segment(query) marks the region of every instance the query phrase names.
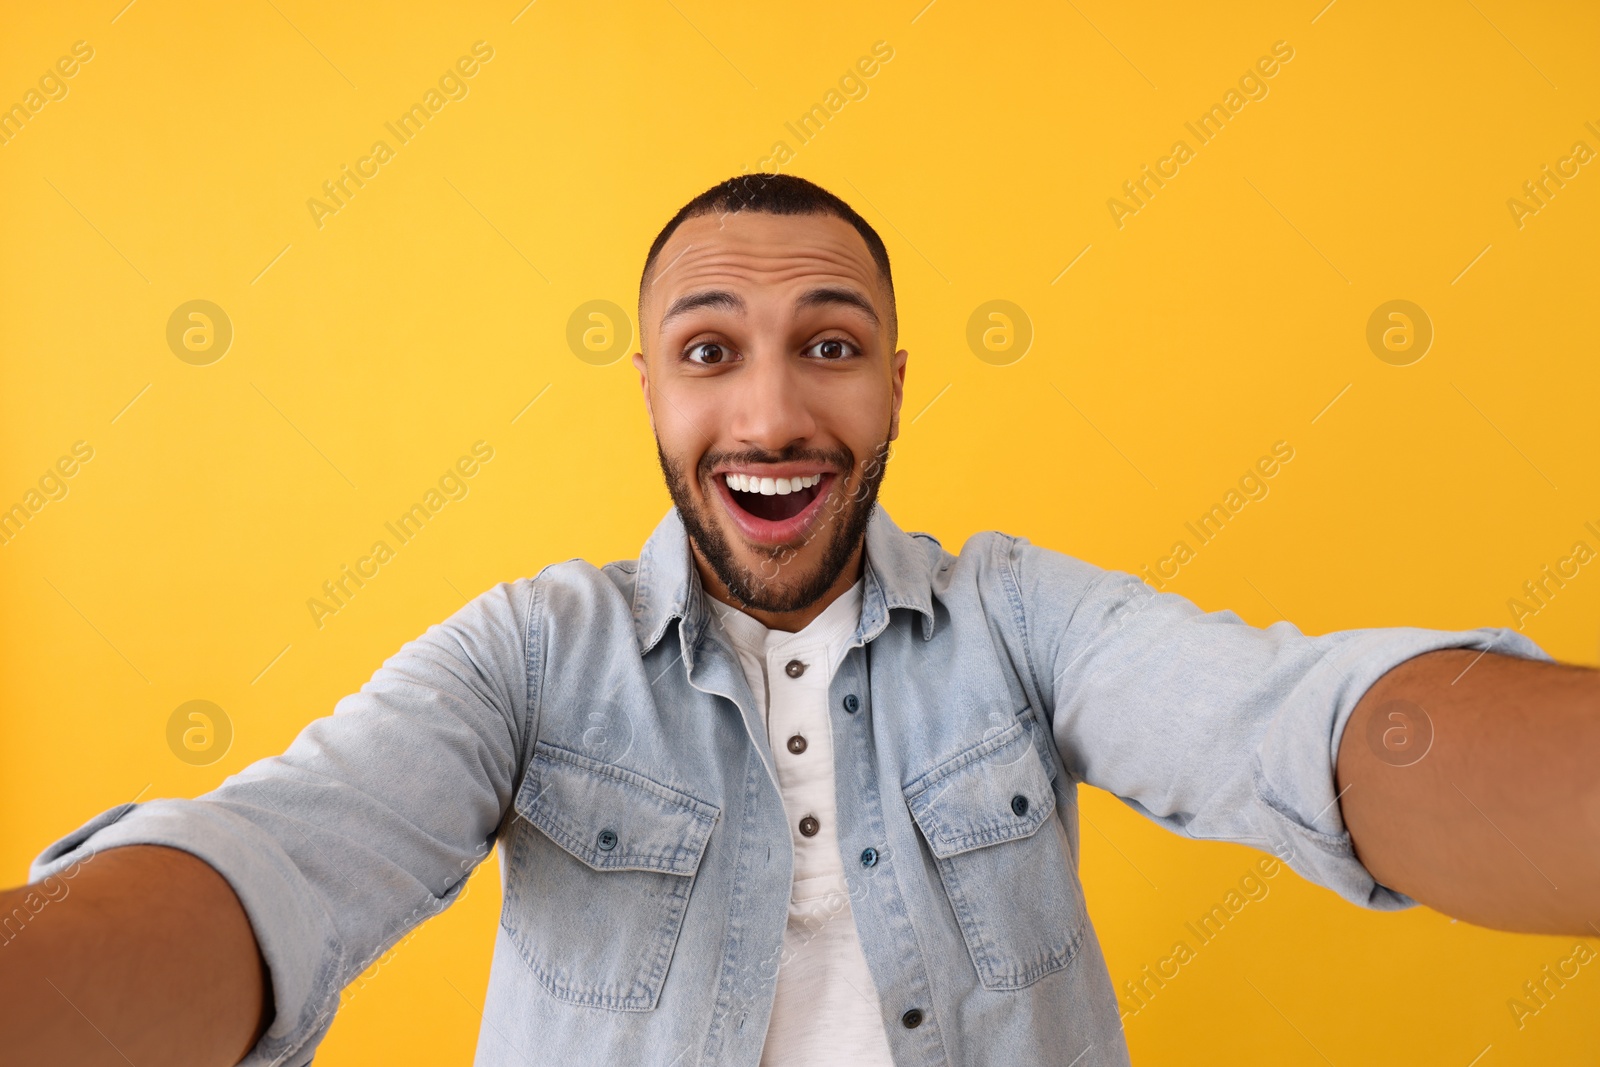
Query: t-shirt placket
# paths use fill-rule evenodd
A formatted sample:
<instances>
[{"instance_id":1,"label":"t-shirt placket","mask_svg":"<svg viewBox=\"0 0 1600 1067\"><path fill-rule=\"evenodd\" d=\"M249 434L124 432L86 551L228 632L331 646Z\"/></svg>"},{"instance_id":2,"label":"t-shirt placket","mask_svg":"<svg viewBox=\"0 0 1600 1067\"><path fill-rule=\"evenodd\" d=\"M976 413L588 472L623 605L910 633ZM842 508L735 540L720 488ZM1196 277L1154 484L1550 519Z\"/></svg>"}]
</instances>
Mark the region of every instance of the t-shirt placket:
<instances>
[{"instance_id":1,"label":"t-shirt placket","mask_svg":"<svg viewBox=\"0 0 1600 1067\"><path fill-rule=\"evenodd\" d=\"M826 643L813 642L797 645L780 637L770 642L766 657L769 683L768 733L776 764L780 788L794 841L794 883L791 900L798 903L826 896L833 890L844 891L837 873L836 799L832 788L832 738L825 711L830 674Z\"/></svg>"}]
</instances>

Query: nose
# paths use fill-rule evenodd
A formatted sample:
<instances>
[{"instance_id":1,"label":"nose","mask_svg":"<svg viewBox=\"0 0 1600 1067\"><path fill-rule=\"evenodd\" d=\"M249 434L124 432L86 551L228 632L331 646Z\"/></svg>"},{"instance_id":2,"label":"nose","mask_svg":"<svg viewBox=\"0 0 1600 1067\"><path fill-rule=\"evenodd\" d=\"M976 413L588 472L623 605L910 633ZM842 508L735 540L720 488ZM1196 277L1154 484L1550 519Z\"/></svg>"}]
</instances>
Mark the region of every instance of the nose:
<instances>
[{"instance_id":1,"label":"nose","mask_svg":"<svg viewBox=\"0 0 1600 1067\"><path fill-rule=\"evenodd\" d=\"M748 363L740 379L731 433L742 447L777 452L792 444L801 443L813 437L817 428L802 375L785 352L775 346L764 346Z\"/></svg>"}]
</instances>

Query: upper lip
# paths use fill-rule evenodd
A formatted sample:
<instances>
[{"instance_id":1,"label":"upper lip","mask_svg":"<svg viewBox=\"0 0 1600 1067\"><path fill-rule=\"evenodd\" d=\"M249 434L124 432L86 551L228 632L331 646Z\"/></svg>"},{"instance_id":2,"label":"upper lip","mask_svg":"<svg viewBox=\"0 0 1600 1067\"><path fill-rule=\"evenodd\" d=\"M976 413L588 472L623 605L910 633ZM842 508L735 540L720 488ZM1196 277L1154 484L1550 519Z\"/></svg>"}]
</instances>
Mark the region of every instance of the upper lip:
<instances>
[{"instance_id":1,"label":"upper lip","mask_svg":"<svg viewBox=\"0 0 1600 1067\"><path fill-rule=\"evenodd\" d=\"M724 477L729 474L739 474L756 477L786 478L803 477L810 477L814 475L835 473L831 469L813 464L790 463L790 464L758 465L736 465L719 467L713 471L712 477Z\"/></svg>"}]
</instances>

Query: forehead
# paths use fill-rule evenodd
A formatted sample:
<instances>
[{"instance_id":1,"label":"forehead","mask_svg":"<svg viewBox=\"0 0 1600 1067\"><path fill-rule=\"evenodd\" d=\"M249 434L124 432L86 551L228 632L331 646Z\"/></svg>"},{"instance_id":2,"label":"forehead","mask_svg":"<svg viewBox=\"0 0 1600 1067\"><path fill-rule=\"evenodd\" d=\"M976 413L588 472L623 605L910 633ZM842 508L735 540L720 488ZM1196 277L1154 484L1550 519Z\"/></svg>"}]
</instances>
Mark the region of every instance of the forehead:
<instances>
[{"instance_id":1,"label":"forehead","mask_svg":"<svg viewBox=\"0 0 1600 1067\"><path fill-rule=\"evenodd\" d=\"M662 311L676 296L708 287L734 288L744 292L766 289L781 297L821 283L845 283L860 289L881 306L885 296L877 267L860 233L847 221L831 215L779 215L747 211L720 216L713 214L689 219L679 226L661 249L649 283L646 309L652 323L659 323Z\"/></svg>"}]
</instances>

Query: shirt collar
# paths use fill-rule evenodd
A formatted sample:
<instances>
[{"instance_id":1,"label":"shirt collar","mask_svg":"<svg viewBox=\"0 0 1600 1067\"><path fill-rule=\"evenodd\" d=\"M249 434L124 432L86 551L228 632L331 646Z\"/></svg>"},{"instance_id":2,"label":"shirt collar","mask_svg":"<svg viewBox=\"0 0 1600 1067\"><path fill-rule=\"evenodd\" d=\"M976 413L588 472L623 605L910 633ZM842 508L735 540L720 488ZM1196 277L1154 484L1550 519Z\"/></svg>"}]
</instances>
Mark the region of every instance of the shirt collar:
<instances>
[{"instance_id":1,"label":"shirt collar","mask_svg":"<svg viewBox=\"0 0 1600 1067\"><path fill-rule=\"evenodd\" d=\"M856 636L861 643L874 639L888 626L893 608L906 608L921 614L923 639L932 638L935 616L932 599L932 573L939 564L942 550L928 535L912 536L896 526L880 503L876 503L866 529L866 557L860 621ZM686 651L694 646L710 617L700 594L700 579L692 561L687 532L676 507L667 512L641 550L633 595L632 616L641 653L646 653L661 640L670 622L678 618Z\"/></svg>"},{"instance_id":2,"label":"shirt collar","mask_svg":"<svg viewBox=\"0 0 1600 1067\"><path fill-rule=\"evenodd\" d=\"M864 580L858 579L799 632L773 631L750 615L731 606L712 600L708 600L708 607L735 646L764 659L776 655L798 654L801 649L828 649L830 661L839 661L858 629Z\"/></svg>"}]
</instances>

